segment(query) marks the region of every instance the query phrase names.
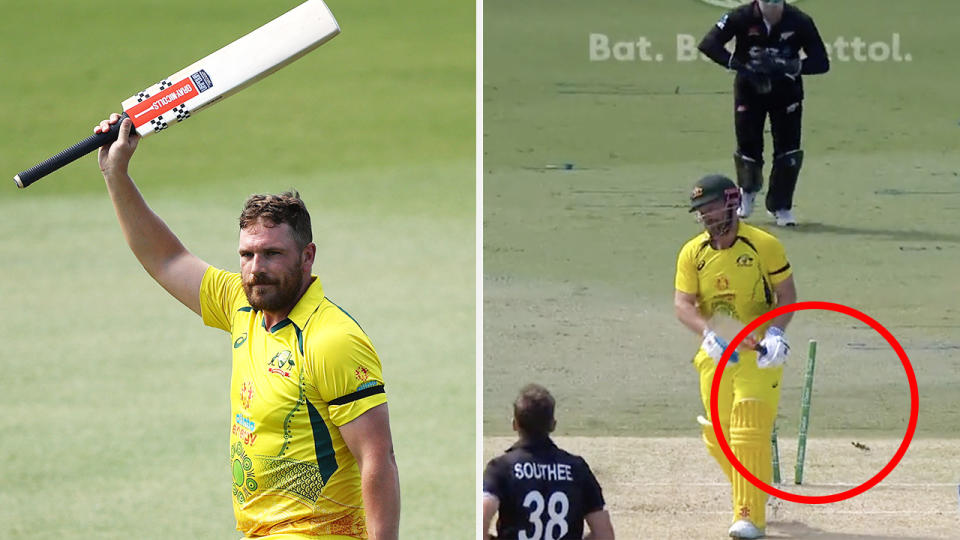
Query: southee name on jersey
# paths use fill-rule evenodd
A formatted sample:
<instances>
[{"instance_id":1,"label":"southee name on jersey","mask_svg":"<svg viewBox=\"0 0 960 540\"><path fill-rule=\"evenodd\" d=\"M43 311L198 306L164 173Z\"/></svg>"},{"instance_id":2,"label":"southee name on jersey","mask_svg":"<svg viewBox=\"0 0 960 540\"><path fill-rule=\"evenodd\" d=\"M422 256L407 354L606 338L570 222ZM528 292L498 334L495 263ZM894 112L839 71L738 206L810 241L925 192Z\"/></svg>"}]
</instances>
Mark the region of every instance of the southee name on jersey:
<instances>
[{"instance_id":1,"label":"southee name on jersey","mask_svg":"<svg viewBox=\"0 0 960 540\"><path fill-rule=\"evenodd\" d=\"M548 464L528 462L519 462L514 464L513 471L515 478L522 480L525 479L530 479L554 481L574 481L571 466L567 464L552 463Z\"/></svg>"}]
</instances>

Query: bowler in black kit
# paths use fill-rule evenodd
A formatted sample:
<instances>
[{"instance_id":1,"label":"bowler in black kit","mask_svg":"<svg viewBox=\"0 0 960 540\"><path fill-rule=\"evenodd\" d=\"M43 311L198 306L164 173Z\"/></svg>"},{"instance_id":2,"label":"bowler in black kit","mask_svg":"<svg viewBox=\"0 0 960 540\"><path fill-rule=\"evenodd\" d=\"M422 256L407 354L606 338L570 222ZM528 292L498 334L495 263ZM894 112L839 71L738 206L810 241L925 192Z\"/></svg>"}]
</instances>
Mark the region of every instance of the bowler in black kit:
<instances>
[{"instance_id":1,"label":"bowler in black kit","mask_svg":"<svg viewBox=\"0 0 960 540\"><path fill-rule=\"evenodd\" d=\"M755 0L725 14L704 37L698 49L721 66L736 71L734 86L735 128L737 147L734 157L737 179L742 193L739 214L745 219L752 213L755 196L763 186L763 132L765 119L769 114L773 141L773 159L765 205L780 227L797 225L792 210L794 193L804 156L801 146L801 127L804 93L802 76L826 73L830 66L825 46L812 18L801 10L780 0ZM725 45L736 38L734 54L726 50Z\"/></svg>"},{"instance_id":2,"label":"bowler in black kit","mask_svg":"<svg viewBox=\"0 0 960 540\"><path fill-rule=\"evenodd\" d=\"M555 400L543 386L532 384L524 387L515 402L513 425L520 439L502 455L490 461L485 470L483 480L483 539L496 538L500 540L568 540L572 539L613 540L614 530L605 506L600 486L584 459L558 448L549 436L556 424L554 417ZM497 513L496 537L490 536L489 529L493 516ZM591 532L584 537L584 521Z\"/></svg>"}]
</instances>

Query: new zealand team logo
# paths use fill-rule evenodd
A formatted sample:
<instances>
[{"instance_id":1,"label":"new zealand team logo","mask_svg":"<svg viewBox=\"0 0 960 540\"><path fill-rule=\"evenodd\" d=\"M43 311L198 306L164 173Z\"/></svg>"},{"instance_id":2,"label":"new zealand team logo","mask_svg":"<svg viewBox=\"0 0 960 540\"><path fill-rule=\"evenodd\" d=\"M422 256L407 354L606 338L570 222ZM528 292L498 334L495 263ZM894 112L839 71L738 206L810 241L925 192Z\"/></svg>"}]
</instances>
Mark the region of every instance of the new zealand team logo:
<instances>
[{"instance_id":1,"label":"new zealand team logo","mask_svg":"<svg viewBox=\"0 0 960 540\"><path fill-rule=\"evenodd\" d=\"M273 374L278 374L283 376L289 378L291 374L291 370L295 365L291 351L285 350L275 354L268 363L268 371Z\"/></svg>"}]
</instances>

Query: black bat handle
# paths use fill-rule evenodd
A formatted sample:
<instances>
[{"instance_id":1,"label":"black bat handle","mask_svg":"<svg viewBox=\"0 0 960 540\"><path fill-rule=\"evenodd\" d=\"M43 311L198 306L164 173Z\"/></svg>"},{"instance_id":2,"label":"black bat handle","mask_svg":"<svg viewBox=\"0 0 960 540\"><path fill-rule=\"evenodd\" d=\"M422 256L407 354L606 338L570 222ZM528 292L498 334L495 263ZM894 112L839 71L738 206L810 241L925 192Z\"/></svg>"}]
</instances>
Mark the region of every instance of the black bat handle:
<instances>
[{"instance_id":1,"label":"black bat handle","mask_svg":"<svg viewBox=\"0 0 960 540\"><path fill-rule=\"evenodd\" d=\"M33 167L22 172L15 176L14 180L19 188L25 188L38 180L106 144L117 140L121 123L124 118L129 118L125 112L116 124L111 125L109 131L95 134L81 141Z\"/></svg>"}]
</instances>

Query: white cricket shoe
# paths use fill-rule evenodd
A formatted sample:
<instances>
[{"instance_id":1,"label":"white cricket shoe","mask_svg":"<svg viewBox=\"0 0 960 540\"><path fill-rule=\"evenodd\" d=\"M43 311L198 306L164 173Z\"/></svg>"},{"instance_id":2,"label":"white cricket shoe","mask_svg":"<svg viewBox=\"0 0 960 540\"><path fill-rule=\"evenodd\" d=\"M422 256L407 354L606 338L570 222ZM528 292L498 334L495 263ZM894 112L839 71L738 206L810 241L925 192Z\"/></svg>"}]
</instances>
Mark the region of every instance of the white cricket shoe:
<instances>
[{"instance_id":1,"label":"white cricket shoe","mask_svg":"<svg viewBox=\"0 0 960 540\"><path fill-rule=\"evenodd\" d=\"M733 524L728 531L728 533L731 538L742 539L758 539L764 537L764 531L758 528L751 522L747 520L739 520Z\"/></svg>"},{"instance_id":2,"label":"white cricket shoe","mask_svg":"<svg viewBox=\"0 0 960 540\"><path fill-rule=\"evenodd\" d=\"M773 212L771 214L775 219L777 225L782 227L791 226L797 226L797 221L793 215L791 210L786 209Z\"/></svg>"},{"instance_id":3,"label":"white cricket shoe","mask_svg":"<svg viewBox=\"0 0 960 540\"><path fill-rule=\"evenodd\" d=\"M740 218L746 218L750 216L753 210L756 192L747 192L740 188L741 195L740 204L737 213Z\"/></svg>"}]
</instances>

